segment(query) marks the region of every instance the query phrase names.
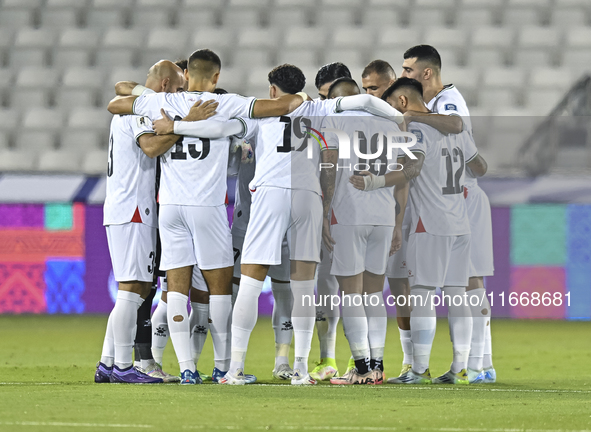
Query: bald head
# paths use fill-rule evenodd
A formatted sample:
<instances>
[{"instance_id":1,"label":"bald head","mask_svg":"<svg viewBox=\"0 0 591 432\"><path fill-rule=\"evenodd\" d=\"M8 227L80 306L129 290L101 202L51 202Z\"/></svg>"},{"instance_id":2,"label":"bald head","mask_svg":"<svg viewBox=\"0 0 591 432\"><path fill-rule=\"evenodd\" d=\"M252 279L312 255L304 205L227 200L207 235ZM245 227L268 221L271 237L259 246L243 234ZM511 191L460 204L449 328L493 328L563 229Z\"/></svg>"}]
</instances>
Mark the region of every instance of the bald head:
<instances>
[{"instance_id":1,"label":"bald head","mask_svg":"<svg viewBox=\"0 0 591 432\"><path fill-rule=\"evenodd\" d=\"M339 97L347 96L356 95L360 94L360 90L357 84L353 79L349 78L339 78L332 83L328 91L327 96L328 99Z\"/></svg>"},{"instance_id":2,"label":"bald head","mask_svg":"<svg viewBox=\"0 0 591 432\"><path fill-rule=\"evenodd\" d=\"M166 60L161 60L152 66L149 70L145 86L157 92L166 92L170 93L172 92L183 91L185 81L182 70L173 62Z\"/></svg>"}]
</instances>

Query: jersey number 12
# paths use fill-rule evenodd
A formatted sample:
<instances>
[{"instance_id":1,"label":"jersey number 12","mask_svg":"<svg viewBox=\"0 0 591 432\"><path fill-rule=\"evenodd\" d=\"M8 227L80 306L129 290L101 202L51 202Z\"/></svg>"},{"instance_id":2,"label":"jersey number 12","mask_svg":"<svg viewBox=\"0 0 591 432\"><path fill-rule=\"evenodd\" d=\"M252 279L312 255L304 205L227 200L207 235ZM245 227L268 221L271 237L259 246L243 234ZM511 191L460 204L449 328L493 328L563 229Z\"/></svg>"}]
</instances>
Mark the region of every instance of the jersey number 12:
<instances>
[{"instance_id":1,"label":"jersey number 12","mask_svg":"<svg viewBox=\"0 0 591 432\"><path fill-rule=\"evenodd\" d=\"M442 155L445 159L447 176L446 177L446 186L442 188L443 195L458 194L463 193L463 185L460 185L460 180L464 170L464 165L465 165L463 152L460 148L456 147L452 149L452 155L447 148L442 148ZM460 164L454 175L453 168L454 163L459 161Z\"/></svg>"}]
</instances>

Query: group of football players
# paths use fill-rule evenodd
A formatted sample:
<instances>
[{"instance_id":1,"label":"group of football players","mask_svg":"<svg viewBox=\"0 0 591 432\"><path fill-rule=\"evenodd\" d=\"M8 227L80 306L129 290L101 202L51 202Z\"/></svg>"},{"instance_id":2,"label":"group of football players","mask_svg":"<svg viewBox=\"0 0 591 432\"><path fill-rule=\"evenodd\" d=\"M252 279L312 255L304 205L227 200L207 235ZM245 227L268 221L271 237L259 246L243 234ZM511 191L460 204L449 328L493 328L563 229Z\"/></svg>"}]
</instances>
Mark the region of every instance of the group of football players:
<instances>
[{"instance_id":1,"label":"group of football players","mask_svg":"<svg viewBox=\"0 0 591 432\"><path fill-rule=\"evenodd\" d=\"M386 382L404 384L448 383L459 384L495 382L496 376L491 360L490 311L483 280L493 274L490 203L475 179L485 174L488 166L475 147L467 105L454 85L442 85L440 56L433 46L418 45L406 51L400 79L387 61L374 60L365 67L361 78L364 95L344 64L331 63L319 69L315 82L320 97L313 100L303 91L306 79L299 67L285 63L268 72L269 99L238 96L217 88L222 60L208 48L196 51L184 62L159 61L150 69L144 85L121 81L108 108L112 114L104 219L118 295L108 321L101 358L95 373L95 382L199 384L206 378L220 384L239 385L256 382L256 376L243 373L248 343L258 317L258 300L268 275L274 297L273 322L276 349L273 376L296 385L312 385L329 378L332 384L383 384L387 316L383 290L386 276L395 302L404 361L400 375ZM449 371L433 380L428 369L436 325L435 292L439 287L446 302L454 357ZM340 315L352 355L346 372L340 376L335 361L336 330ZM208 330L212 337L215 364L211 377L196 371ZM180 378L161 370L164 347L170 337L179 363ZM227 174L237 175L234 212L230 229L227 214ZM315 324L318 332L321 358L313 370L307 368ZM163 295L150 321L149 312L160 272ZM295 346L293 367L288 360L292 337ZM151 332L151 344L146 342L146 332Z\"/></svg>"}]
</instances>

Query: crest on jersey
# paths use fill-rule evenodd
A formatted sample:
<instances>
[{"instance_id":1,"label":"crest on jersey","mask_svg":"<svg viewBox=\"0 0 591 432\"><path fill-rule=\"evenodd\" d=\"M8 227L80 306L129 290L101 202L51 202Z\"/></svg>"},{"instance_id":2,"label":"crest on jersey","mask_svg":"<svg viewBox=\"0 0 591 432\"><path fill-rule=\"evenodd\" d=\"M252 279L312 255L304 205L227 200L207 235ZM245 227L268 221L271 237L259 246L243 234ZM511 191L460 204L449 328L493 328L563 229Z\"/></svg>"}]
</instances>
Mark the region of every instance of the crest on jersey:
<instances>
[{"instance_id":1,"label":"crest on jersey","mask_svg":"<svg viewBox=\"0 0 591 432\"><path fill-rule=\"evenodd\" d=\"M138 127L145 127L146 125L146 120L144 116L137 118Z\"/></svg>"},{"instance_id":2,"label":"crest on jersey","mask_svg":"<svg viewBox=\"0 0 591 432\"><path fill-rule=\"evenodd\" d=\"M408 131L412 133L416 136L418 144L423 142L423 136L422 131L418 130L410 130Z\"/></svg>"},{"instance_id":3,"label":"crest on jersey","mask_svg":"<svg viewBox=\"0 0 591 432\"><path fill-rule=\"evenodd\" d=\"M450 110L457 111L457 108L455 104L445 104L445 110L448 111Z\"/></svg>"}]
</instances>

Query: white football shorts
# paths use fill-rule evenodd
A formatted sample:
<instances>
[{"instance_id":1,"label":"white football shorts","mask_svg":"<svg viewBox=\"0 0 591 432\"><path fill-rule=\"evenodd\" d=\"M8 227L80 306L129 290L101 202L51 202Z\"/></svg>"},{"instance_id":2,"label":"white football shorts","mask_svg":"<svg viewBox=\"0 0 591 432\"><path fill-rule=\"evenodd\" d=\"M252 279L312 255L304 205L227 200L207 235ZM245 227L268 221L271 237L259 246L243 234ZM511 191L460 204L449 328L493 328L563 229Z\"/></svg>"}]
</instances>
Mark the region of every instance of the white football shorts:
<instances>
[{"instance_id":1,"label":"white football shorts","mask_svg":"<svg viewBox=\"0 0 591 432\"><path fill-rule=\"evenodd\" d=\"M408 272L406 262L406 258L408 245L408 241L410 230L410 226L402 226L402 244L400 249L393 255L389 256L386 271L386 277L391 278L399 278L403 279L408 277Z\"/></svg>"},{"instance_id":2,"label":"white football shorts","mask_svg":"<svg viewBox=\"0 0 591 432\"><path fill-rule=\"evenodd\" d=\"M152 282L154 278L155 257L156 241L157 231L155 227L151 227L142 223L130 223L106 226L107 239L112 263L115 280L119 282L129 282L133 281L148 282Z\"/></svg>"},{"instance_id":3,"label":"white football shorts","mask_svg":"<svg viewBox=\"0 0 591 432\"><path fill-rule=\"evenodd\" d=\"M232 241L225 205L212 207L168 205L160 205L159 223L162 248L161 264L160 268L165 271L192 265L196 265L203 270L209 270L233 266Z\"/></svg>"},{"instance_id":4,"label":"white football shorts","mask_svg":"<svg viewBox=\"0 0 591 432\"><path fill-rule=\"evenodd\" d=\"M331 274L338 276L353 276L368 271L377 275L385 274L394 226L355 226L335 224L331 226L331 235L335 241L332 260Z\"/></svg>"},{"instance_id":5,"label":"white football shorts","mask_svg":"<svg viewBox=\"0 0 591 432\"><path fill-rule=\"evenodd\" d=\"M290 253L290 260L320 262L320 246L322 226L322 204L321 197L312 191L304 190L296 190L273 187L259 187L252 195L251 214L245 237L241 263L250 264L277 265L281 264L283 238L287 237Z\"/></svg>"},{"instance_id":6,"label":"white football shorts","mask_svg":"<svg viewBox=\"0 0 591 432\"><path fill-rule=\"evenodd\" d=\"M289 282L290 278L290 267L289 248L287 239L285 236L282 243L281 256L281 264L277 265L273 265L269 267L268 276L273 279L284 282ZM232 234L234 257L234 272L233 274L235 278L241 278L241 259L244 243L245 233L239 232L235 232Z\"/></svg>"},{"instance_id":7,"label":"white football shorts","mask_svg":"<svg viewBox=\"0 0 591 432\"><path fill-rule=\"evenodd\" d=\"M492 276L494 272L493 243L491 209L489 200L486 193L479 187L468 189L466 200L467 211L471 232L470 273L470 277L475 277Z\"/></svg>"},{"instance_id":8,"label":"white football shorts","mask_svg":"<svg viewBox=\"0 0 591 432\"><path fill-rule=\"evenodd\" d=\"M411 233L409 237L407 256L407 263L409 283L410 287L418 285L433 287L455 286L462 287L468 287L470 250L470 234L458 236L438 236L424 232L420 233Z\"/></svg>"}]
</instances>

